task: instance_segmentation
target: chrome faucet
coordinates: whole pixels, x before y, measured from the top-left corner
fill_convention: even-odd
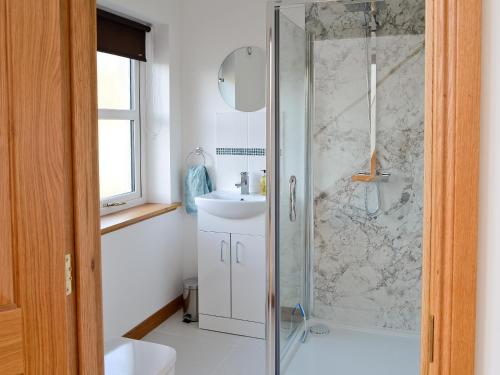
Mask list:
[[[249,183],[248,172],[241,172],[241,179],[240,183],[235,184],[236,187],[241,188],[241,194],[244,195],[249,195]]]

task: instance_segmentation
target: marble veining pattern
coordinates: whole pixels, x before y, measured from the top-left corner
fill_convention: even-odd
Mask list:
[[[377,147],[378,159],[378,170],[392,174],[388,182],[379,182],[381,208],[377,215],[371,216],[366,213],[366,204],[373,205],[376,195],[373,184],[351,182],[351,174],[368,170],[369,150],[369,124],[367,96],[367,64],[365,32],[362,27],[363,14],[345,13],[343,5],[332,3],[313,4],[307,7],[306,26],[315,34],[315,115],[313,151],[315,212],[313,273],[314,295],[313,312],[318,318],[333,319],[340,324],[371,327],[379,327],[413,332],[419,329],[422,259],[424,104],[424,0],[388,0],[387,8],[380,15],[381,28],[377,39],[378,83]]]
[[[343,4],[333,1],[329,2],[312,3],[306,6],[306,27],[308,31],[314,34],[316,40],[330,40],[336,38],[345,38],[362,37],[366,32],[357,25],[365,21],[365,17],[363,12],[350,12]],[[424,34],[425,28],[425,4],[424,0],[383,0],[384,5],[378,12],[378,19],[380,26],[377,32],[379,36],[392,35],[420,35]]]

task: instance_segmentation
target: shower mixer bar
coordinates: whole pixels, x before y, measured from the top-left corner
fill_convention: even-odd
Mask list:
[[[341,1],[345,6],[347,11],[364,11],[366,15],[368,12],[371,19],[369,23],[367,20],[367,39],[369,31],[370,40],[369,46],[367,44],[367,55],[369,50],[369,57],[367,56],[367,62],[369,73],[367,73],[369,78],[368,88],[369,100],[370,147],[370,173],[359,173],[351,177],[352,181],[361,182],[387,181],[390,176],[388,173],[377,173],[376,168],[377,161],[376,144],[377,122],[377,33],[378,24],[376,18],[378,11],[386,5],[384,1],[374,1],[376,0],[361,2],[345,0]]]

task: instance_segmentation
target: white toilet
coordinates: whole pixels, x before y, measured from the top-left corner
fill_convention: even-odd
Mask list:
[[[159,344],[123,338],[116,338],[105,343],[105,375],[175,375],[176,352],[173,348]]]

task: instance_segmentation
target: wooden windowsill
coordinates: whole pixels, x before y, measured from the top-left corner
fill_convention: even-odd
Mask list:
[[[146,203],[146,204],[141,205],[110,214],[101,217],[101,235],[109,233],[140,222],[175,210],[182,205],[181,203],[163,204]]]

